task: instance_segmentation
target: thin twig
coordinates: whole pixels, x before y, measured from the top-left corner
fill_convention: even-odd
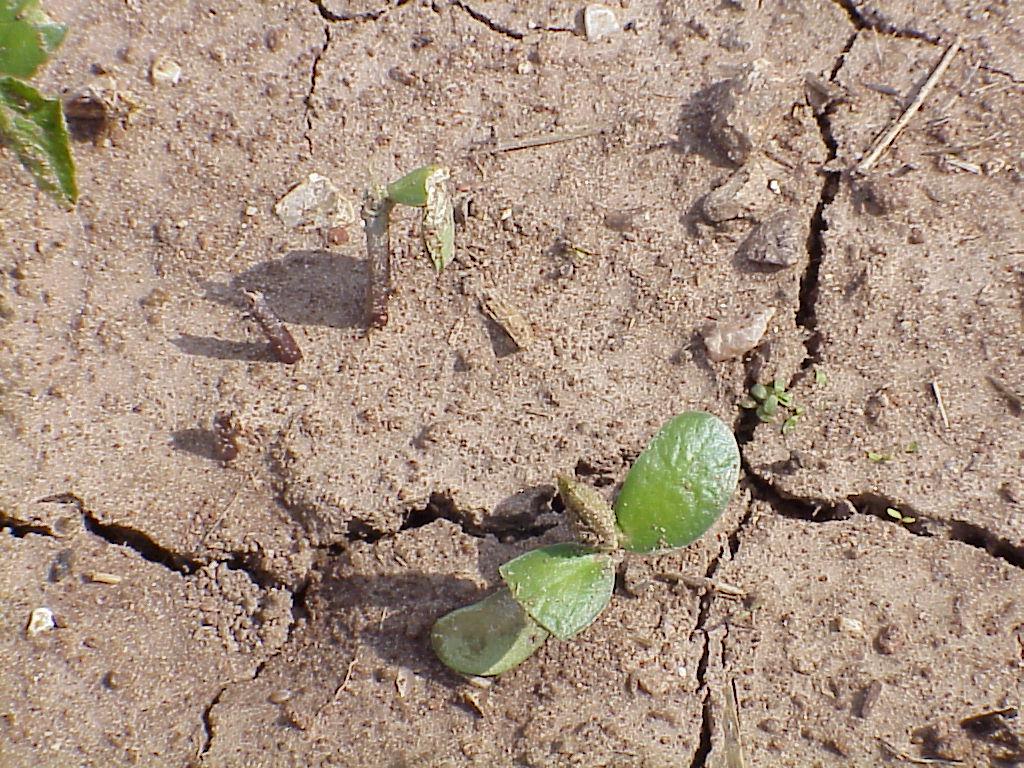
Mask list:
[[[722,725],[724,748],[724,760],[726,768],[745,768],[745,763],[739,719],[739,707],[738,696],[735,678],[731,678],[730,683],[730,689],[725,698],[724,716]]]
[[[901,115],[881,134],[877,137],[869,151],[853,169],[859,173],[865,173],[872,167],[905,127],[920,108],[945,72],[961,46],[960,40],[956,39],[947,49],[913,99]]]
[[[950,423],[947,415],[939,386],[937,381],[931,382],[931,386],[944,427],[948,430],[950,427]]]
[[[358,653],[349,663],[344,679],[335,691],[331,701],[336,701],[341,692],[343,692],[350,680],[355,666],[358,660]]]
[[[500,144],[493,149],[492,153],[508,152],[554,144],[597,135],[604,131],[605,127],[590,127],[577,130],[524,138]]]
[[[879,741],[886,751],[897,759],[912,763],[918,765],[962,765],[964,761],[957,759],[932,758],[918,757],[914,756],[901,750],[894,745],[883,738],[879,737]]]

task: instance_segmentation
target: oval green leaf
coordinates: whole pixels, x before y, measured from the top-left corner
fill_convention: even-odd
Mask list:
[[[432,647],[439,658],[446,666],[461,674],[485,676],[498,675],[520,664],[542,645],[548,636],[548,632],[529,618],[518,602],[512,598],[508,590],[504,588],[479,602],[453,611],[440,618],[434,625],[431,636]]]
[[[739,450],[731,430],[715,416],[702,412],[686,412],[675,417],[662,427],[632,467],[614,505],[618,524],[624,535],[623,548],[633,551],[645,552],[686,546],[701,536],[723,512],[737,484],[740,462]]]
[[[614,583],[614,561],[608,555],[575,543],[563,543],[534,550],[502,565],[499,570],[508,585],[512,595],[523,607],[532,619],[560,639],[568,639],[590,625],[610,601]]]
[[[428,199],[428,182],[433,183],[446,180],[448,176],[448,170],[436,165],[428,165],[414,170],[387,186],[387,196],[395,203],[415,207],[422,207],[427,205]]]

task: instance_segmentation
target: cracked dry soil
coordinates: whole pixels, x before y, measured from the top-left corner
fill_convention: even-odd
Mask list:
[[[0,263],[0,766],[734,766],[736,732],[748,766],[1007,765],[1024,763],[1024,475],[1024,16],[1013,0],[753,0],[613,3],[624,31],[593,44],[573,31],[578,5],[561,2],[241,2],[45,2],[72,30],[40,85],[67,94],[100,82],[134,105],[102,126],[74,126],[82,199],[74,213],[59,213],[4,156]],[[536,656],[483,689],[458,679],[436,662],[426,640],[432,621],[495,586],[498,564],[528,548],[568,538],[552,478],[567,470],[611,494],[648,438],[669,415],[696,407],[734,423],[744,456],[740,492],[712,532],[683,552],[624,562],[611,607],[576,640],[547,643]],[[368,277],[358,230],[332,246],[321,232],[284,228],[273,203],[311,171],[327,174],[354,203],[367,186],[434,159],[448,165],[469,215],[459,224],[457,261],[437,277],[420,251],[412,216],[393,224],[397,286],[387,327],[368,335],[363,314]],[[767,74],[765,97],[739,118],[758,139],[739,169],[712,139],[708,110],[719,85],[756,61]],[[768,306],[777,310],[761,346],[741,360],[711,363],[698,336],[704,323]],[[867,175],[849,173],[876,135],[897,117],[954,38],[964,46],[920,111]],[[767,270],[737,253],[754,226],[784,208],[800,229],[795,265]],[[806,411],[793,431],[755,422],[736,405],[749,385],[781,377]],[[273,362],[239,295],[258,289],[292,330],[304,354],[295,367]],[[497,291],[529,320],[534,342],[519,350],[480,309],[483,291]],[[682,571],[742,586],[742,602],[679,587],[663,574]],[[213,417],[229,411],[239,423],[238,457],[218,461]],[[576,140],[501,152],[507,141],[584,130]],[[181,82],[157,86],[147,75],[159,57],[182,65]],[[41,606],[54,612],[55,627],[30,636],[28,615]]]

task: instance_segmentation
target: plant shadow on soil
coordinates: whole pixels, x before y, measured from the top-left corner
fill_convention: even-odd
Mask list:
[[[248,305],[241,291],[259,291],[264,295],[270,308],[286,324],[325,326],[333,328],[363,327],[365,323],[365,310],[369,279],[368,263],[364,260],[329,251],[291,251],[282,257],[257,264],[226,283],[209,283],[205,297],[213,301],[246,310]]]
[[[346,634],[358,632],[360,644],[372,646],[381,661],[410,670],[418,676],[454,689],[464,682],[462,678],[448,669],[437,659],[430,645],[430,632],[435,621],[450,611],[476,602],[494,591],[497,587],[481,588],[473,581],[455,576],[412,570],[401,574],[375,575],[354,575],[326,578],[319,590],[326,623],[334,624],[341,616],[339,630]],[[367,617],[375,612],[381,617],[376,624],[368,620],[359,630],[345,621],[360,615]]]

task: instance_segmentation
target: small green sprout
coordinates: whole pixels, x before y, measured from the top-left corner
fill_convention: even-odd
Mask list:
[[[910,454],[917,454],[920,452],[920,448],[919,444],[916,440],[911,442],[905,447],[904,452]]]
[[[786,391],[786,383],[781,379],[776,379],[769,385],[757,383],[750,387],[748,395],[741,400],[739,406],[745,409],[754,410],[759,420],[765,423],[774,423],[781,408],[792,412],[784,421],[782,429],[783,433],[787,434],[795,428],[799,419],[805,414],[805,408],[796,405],[792,393]]]
[[[883,453],[867,450],[865,453],[869,461],[876,463],[886,463],[892,461],[893,457],[891,454]]]
[[[885,511],[887,515],[902,524],[907,525],[916,522],[916,517],[905,515],[897,509],[893,507],[887,507]]]
[[[647,553],[686,546],[707,531],[725,509],[738,481],[740,459],[735,437],[724,423],[706,412],[686,412],[666,423],[633,465],[612,508],[597,491],[564,476],[558,479],[558,488],[580,542],[556,544],[525,553],[498,568],[505,586],[480,602],[451,612],[437,620],[431,634],[432,646],[441,661],[456,672],[467,675],[498,675],[522,663],[551,635],[565,641],[588,627],[612,599],[616,565],[624,550]]]
[[[387,309],[390,296],[393,291],[391,268],[392,260],[390,246],[390,217],[395,204],[423,208],[421,231],[425,247],[437,271],[441,271],[454,259],[454,207],[448,189],[449,169],[435,165],[428,165],[417,169],[385,187],[375,186],[366,193],[362,211],[370,276],[367,303],[368,326],[381,329],[388,321]]]
[[[34,75],[64,39],[67,27],[51,20],[38,6],[37,0],[0,0],[0,144],[8,147],[35,179],[38,186],[67,208],[71,208],[78,198],[74,165],[70,149],[66,125],[60,100],[46,98],[23,80]]]
[[[819,367],[815,367],[814,372],[814,378],[816,386],[824,386],[828,384],[828,379],[827,375],[823,369]]]

